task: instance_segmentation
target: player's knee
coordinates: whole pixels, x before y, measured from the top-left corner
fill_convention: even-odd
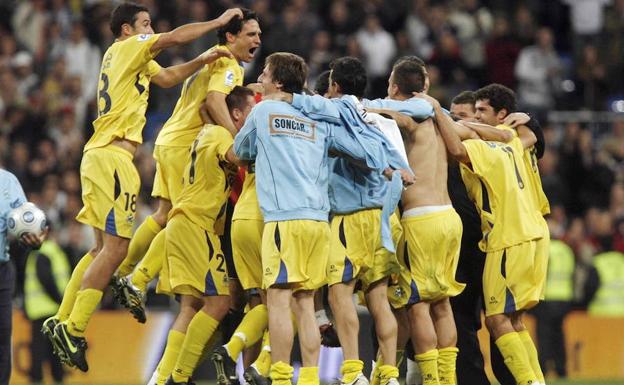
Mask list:
[[[491,335],[495,336],[499,336],[505,333],[509,325],[509,319],[506,315],[502,314],[496,314],[498,315],[487,316],[485,319],[485,323],[487,328]]]

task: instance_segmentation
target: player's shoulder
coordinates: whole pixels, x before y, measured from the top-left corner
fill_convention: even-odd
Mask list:
[[[7,170],[0,168],[0,180],[2,180],[6,183],[15,183],[19,184],[19,182],[17,178],[14,174]]]

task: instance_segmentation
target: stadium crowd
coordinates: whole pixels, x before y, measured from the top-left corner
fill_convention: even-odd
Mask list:
[[[336,57],[350,55],[364,59],[371,80],[368,91],[370,97],[385,95],[386,79],[396,57],[414,53],[426,61],[431,83],[430,94],[448,105],[455,94],[495,81],[516,89],[521,107],[539,117],[545,129],[547,151],[540,164],[544,187],[553,208],[552,220],[557,223],[555,237],[564,239],[574,250],[580,265],[588,265],[597,252],[615,249],[624,252],[624,117],[615,118],[608,129],[597,132],[577,123],[549,124],[547,112],[558,109],[608,110],[624,89],[624,1],[477,1],[378,0],[358,1],[336,0],[303,0],[281,1],[237,1],[257,12],[263,33],[261,52],[246,68],[246,82],[257,78],[266,55],[280,50],[299,54],[310,64],[310,82]],[[73,220],[81,206],[78,171],[85,139],[90,136],[95,110],[97,79],[102,53],[113,39],[108,26],[108,17],[115,1],[29,0],[3,1],[0,7],[0,165],[18,176],[30,200],[40,204],[57,230],[59,241],[72,258],[78,259],[92,244],[91,230]],[[145,132],[146,145],[141,147],[136,158],[142,181],[139,218],[152,211],[149,195],[155,169],[151,153],[155,135],[172,110],[180,90],[152,87]],[[179,24],[213,18],[235,2],[191,0],[162,1],[150,0],[142,2],[148,6],[157,32],[164,32]],[[215,37],[206,37],[184,47],[166,51],[157,58],[163,66],[190,59],[216,43]]]

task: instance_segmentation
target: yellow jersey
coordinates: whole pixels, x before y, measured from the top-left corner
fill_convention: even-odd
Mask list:
[[[245,177],[242,188],[241,194],[234,208],[232,220],[242,219],[263,220],[263,217],[259,207],[259,203],[257,198],[255,177],[255,173],[253,170],[255,166],[254,164],[250,164],[248,169],[245,173]]]
[[[155,144],[165,146],[189,146],[193,141],[204,124],[201,118],[200,109],[210,91],[216,91],[228,95],[236,85],[243,85],[244,70],[234,58],[223,57],[212,63],[207,64],[185,81],[181,93],[171,117],[165,123],[158,136]],[[219,45],[214,48],[228,50],[227,46]]]
[[[479,244],[482,251],[487,252],[495,251],[528,241],[542,238],[540,219],[535,207],[530,186],[527,186],[527,174],[522,158],[524,150],[520,139],[516,137],[509,143],[490,142],[479,140],[467,140],[463,142],[470,159],[470,165],[461,164],[461,172],[468,194],[475,204],[480,214],[483,237]]]
[[[159,34],[142,34],[129,37],[122,41],[116,41],[106,51],[102,61],[97,98],[98,108],[98,116],[93,123],[94,132],[90,139],[84,147],[84,151],[94,148],[106,146],[117,138],[125,139],[138,143],[142,143],[142,131],[146,121],[145,114],[148,102],[150,80],[162,69],[153,59],[158,52],[152,52],[151,47],[159,39]]]
[[[549,202],[543,190],[541,178],[539,171],[536,153],[537,152],[535,146],[533,146],[523,151],[523,160],[527,175],[527,182],[530,187],[533,196],[534,202],[542,216],[550,214],[550,207]],[[517,131],[506,125],[498,125],[496,128],[509,131],[515,136],[518,136]]]
[[[228,130],[220,126],[214,125],[205,125],[191,146],[190,159],[185,168],[183,176],[183,188],[177,202],[169,214],[170,218],[178,212],[183,212],[190,220],[207,231],[215,232],[215,222],[225,215],[231,185],[238,171],[238,167],[226,161],[226,154],[233,144],[234,140]]]

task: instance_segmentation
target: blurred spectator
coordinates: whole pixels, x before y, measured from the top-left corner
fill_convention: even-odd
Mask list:
[[[366,18],[365,25],[357,32],[356,37],[357,42],[363,54],[369,80],[370,94],[371,98],[386,96],[388,74],[392,65],[392,61],[396,54],[396,46],[393,38],[391,34],[382,28],[378,17],[373,14],[369,14]]]
[[[569,5],[570,10],[572,30],[575,35],[573,39],[575,54],[579,57],[582,53],[583,47],[589,43],[593,44],[597,43],[597,39],[602,31],[604,24],[604,8],[613,1],[611,0],[562,0],[562,2]]]
[[[489,82],[502,84],[513,89],[516,82],[515,80],[514,69],[517,58],[521,48],[514,37],[511,35],[509,22],[506,16],[498,15],[494,21],[494,25],[491,37],[486,44],[486,69]]]
[[[581,58],[577,67],[577,77],[583,99],[583,106],[590,109],[599,110],[604,109],[608,90],[607,81],[607,67],[604,60],[599,57],[598,49],[593,44],[589,44],[582,48]]]
[[[12,16],[12,24],[17,40],[34,55],[39,53],[45,38],[45,28],[48,18],[46,11],[46,5],[45,0],[26,0],[19,1]]]
[[[539,121],[546,121],[545,112],[553,108],[555,104],[555,93],[560,83],[560,75],[562,68],[561,62],[554,49],[552,31],[547,28],[543,27],[538,30],[536,37],[536,44],[525,48],[520,53],[515,68],[515,73],[518,79],[518,93],[519,103],[521,107],[538,116]]]
[[[39,79],[33,70],[33,58],[31,54],[25,51],[19,51],[14,57],[11,64],[16,76],[17,84],[17,91],[20,98],[27,99],[38,84]]]
[[[70,76],[79,76],[82,87],[82,94],[90,98],[94,98],[96,94],[96,90],[98,82],[99,70],[101,62],[101,56],[99,51],[86,37],[84,27],[81,22],[73,22],[71,30],[70,37],[66,44],[65,53],[66,73]]]
[[[536,24],[531,11],[526,4],[520,4],[516,10],[514,17],[514,34],[516,38],[522,46],[526,46],[532,44],[534,41],[537,29]]]
[[[430,32],[426,22],[429,9],[428,8],[428,0],[413,0],[411,10],[406,21],[406,27],[407,35],[411,45],[411,47],[415,54],[425,60],[429,59],[433,52],[433,45],[430,39]]]
[[[309,54],[308,67],[309,65],[309,84],[322,72],[329,69],[329,64],[336,56],[331,49],[331,36],[326,30],[320,30],[315,33],[313,39],[312,48]]]

